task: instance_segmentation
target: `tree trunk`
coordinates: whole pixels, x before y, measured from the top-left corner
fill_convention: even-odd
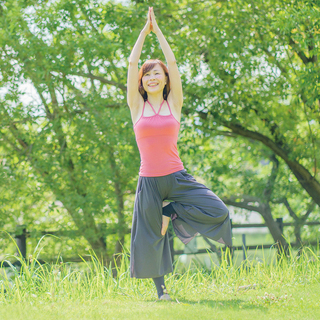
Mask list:
[[[271,150],[277,155],[283,159],[286,163],[301,185],[307,192],[314,201],[314,202],[320,206],[320,183],[310,173],[305,167],[298,162],[291,159],[286,151],[284,150],[268,137],[263,135],[258,132],[248,130],[240,125],[236,125],[231,123],[226,122],[222,124],[229,128],[235,133],[240,135],[244,137],[250,138],[261,142]]]
[[[298,244],[302,244],[301,233],[301,229],[302,225],[299,223],[295,222],[294,231],[294,232],[296,239],[296,243]]]
[[[229,198],[221,198],[225,204],[260,213],[264,219],[267,226],[275,242],[279,243],[282,248],[288,248],[288,244],[285,239],[277,223],[273,218],[271,208],[269,204],[264,202],[259,198],[247,196],[243,196],[246,201],[239,202]],[[251,202],[258,202],[259,206],[258,207],[247,204]]]
[[[107,253],[107,245],[103,233],[97,226],[95,222],[94,217],[90,214],[85,212],[83,208],[83,214],[78,213],[64,204],[65,207],[71,216],[81,235],[87,240],[95,254],[99,260],[103,265],[108,267],[111,260]],[[62,203],[64,202],[60,200]]]
[[[107,253],[107,247],[105,239],[102,237],[96,238],[98,239],[88,238],[86,236],[86,239],[89,243],[91,245],[92,249],[100,262],[102,265],[108,267],[110,263],[111,260]]]
[[[277,242],[280,246],[282,248],[287,251],[288,245],[288,244],[283,235],[277,223],[274,219],[272,215],[271,209],[269,204],[265,203],[263,204],[262,204],[260,213],[264,219],[267,226],[275,242]]]
[[[260,133],[255,131],[249,130],[241,125],[237,124],[227,121],[221,121],[222,125],[232,130],[234,134],[261,142],[267,147],[275,154],[284,160],[301,185],[303,187],[318,206],[320,206],[320,184],[314,176],[301,164],[299,162],[292,159],[286,150],[285,150],[274,141],[268,137]],[[204,112],[197,112],[201,119],[207,120],[208,114]],[[188,115],[188,109],[185,113]]]

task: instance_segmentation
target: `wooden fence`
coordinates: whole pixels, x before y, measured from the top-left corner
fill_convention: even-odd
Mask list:
[[[10,233],[15,240],[21,254],[24,259],[26,259],[27,253],[27,238],[33,236],[33,234],[37,234],[39,236],[39,232],[28,232],[24,226],[17,226],[17,231],[14,233]],[[195,252],[183,250],[174,250],[173,243],[174,234],[169,234],[170,244],[173,262],[175,255],[188,254],[201,254],[209,252],[215,252],[219,256],[221,252],[207,237],[203,237],[204,241],[210,246],[210,248],[202,249],[197,249]],[[243,250],[243,258],[245,261],[246,257],[247,250],[266,249],[271,248],[275,246],[275,244],[268,244],[254,245],[246,246],[246,236],[244,232],[242,235],[242,245],[238,246],[232,246],[232,253],[236,250]],[[68,231],[44,231],[40,232],[41,235],[52,235],[60,237],[65,237],[74,238],[82,236],[77,230],[70,230]],[[260,228],[267,227],[266,224],[234,224],[231,222],[232,229],[247,228]],[[284,223],[282,218],[275,219],[282,233],[283,233],[283,228],[289,226],[294,226],[294,223]],[[313,226],[320,225],[320,222],[316,221],[311,222],[305,222],[303,225]],[[79,261],[83,261],[79,258],[72,258],[64,262]],[[115,230],[109,230],[108,235],[115,233]],[[301,244],[291,243],[291,246],[301,246]],[[130,228],[126,231],[130,234]],[[316,242],[311,244],[316,245]],[[101,229],[104,228],[100,226]]]

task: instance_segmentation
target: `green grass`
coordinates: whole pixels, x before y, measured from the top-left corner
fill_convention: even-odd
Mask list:
[[[227,253],[224,254],[221,265],[210,270],[191,264],[185,269],[177,263],[173,274],[166,276],[166,285],[173,300],[172,302],[157,302],[156,292],[151,279],[130,279],[129,262],[127,255],[123,255],[117,278],[112,277],[111,268],[105,268],[92,255],[92,261],[80,264],[59,262],[51,265],[38,265],[36,253],[32,262],[23,263],[19,270],[13,266],[9,268],[0,268],[0,320],[27,319],[132,319],[275,319],[320,319],[320,265],[319,250],[306,248],[298,258],[291,250],[288,256],[275,257],[270,263],[254,259],[237,266],[232,263],[227,265]]]
[[[193,294],[174,302],[157,302],[153,299],[147,298],[141,299],[125,297],[115,297],[88,300],[84,302],[69,299],[64,301],[44,302],[40,300],[1,306],[1,319],[108,319],[260,319],[319,319],[319,285],[311,285],[309,286],[300,286],[296,289],[288,288],[281,290],[257,290],[226,295],[226,294],[219,295],[210,293],[204,298]]]

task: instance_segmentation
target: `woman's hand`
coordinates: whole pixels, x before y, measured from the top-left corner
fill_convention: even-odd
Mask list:
[[[151,16],[150,11],[151,13],[151,7],[149,7],[149,10],[147,16],[147,22],[143,29],[142,30],[142,34],[143,32],[146,36],[147,35],[152,31]]]
[[[156,35],[160,30],[160,28],[159,28],[155,18],[155,13],[154,15],[153,7],[149,8],[150,17],[151,21],[151,31],[153,31]]]

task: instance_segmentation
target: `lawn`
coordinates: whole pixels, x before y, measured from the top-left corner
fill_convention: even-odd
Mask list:
[[[84,301],[78,301],[70,298],[64,301],[44,302],[41,297],[18,304],[6,304],[0,308],[1,319],[24,319],[28,320],[39,319],[137,319],[263,319],[320,319],[319,299],[320,293],[319,284],[290,286],[285,286],[278,288],[243,290],[219,294],[208,289],[199,284],[198,290],[192,290],[187,294],[181,295],[177,292],[173,296],[177,299],[172,302],[156,302],[155,297],[146,296],[142,298],[121,296],[110,296],[103,299],[88,299]]]
[[[240,266],[227,264],[227,254],[224,254],[221,264],[209,270],[191,262],[185,270],[177,261],[174,273],[166,276],[166,285],[173,300],[169,302],[158,302],[154,286],[151,279],[131,279],[129,275],[129,261],[127,255],[123,255],[117,277],[113,277],[110,268],[102,267],[93,255],[92,261],[80,264],[70,263],[62,263],[39,265],[35,257],[31,263],[23,263],[21,268],[12,267],[0,269],[0,320],[45,319],[169,319],[320,319],[320,262],[318,250],[305,248],[299,257],[291,251],[287,257],[275,257],[270,263],[256,260],[243,262]]]

